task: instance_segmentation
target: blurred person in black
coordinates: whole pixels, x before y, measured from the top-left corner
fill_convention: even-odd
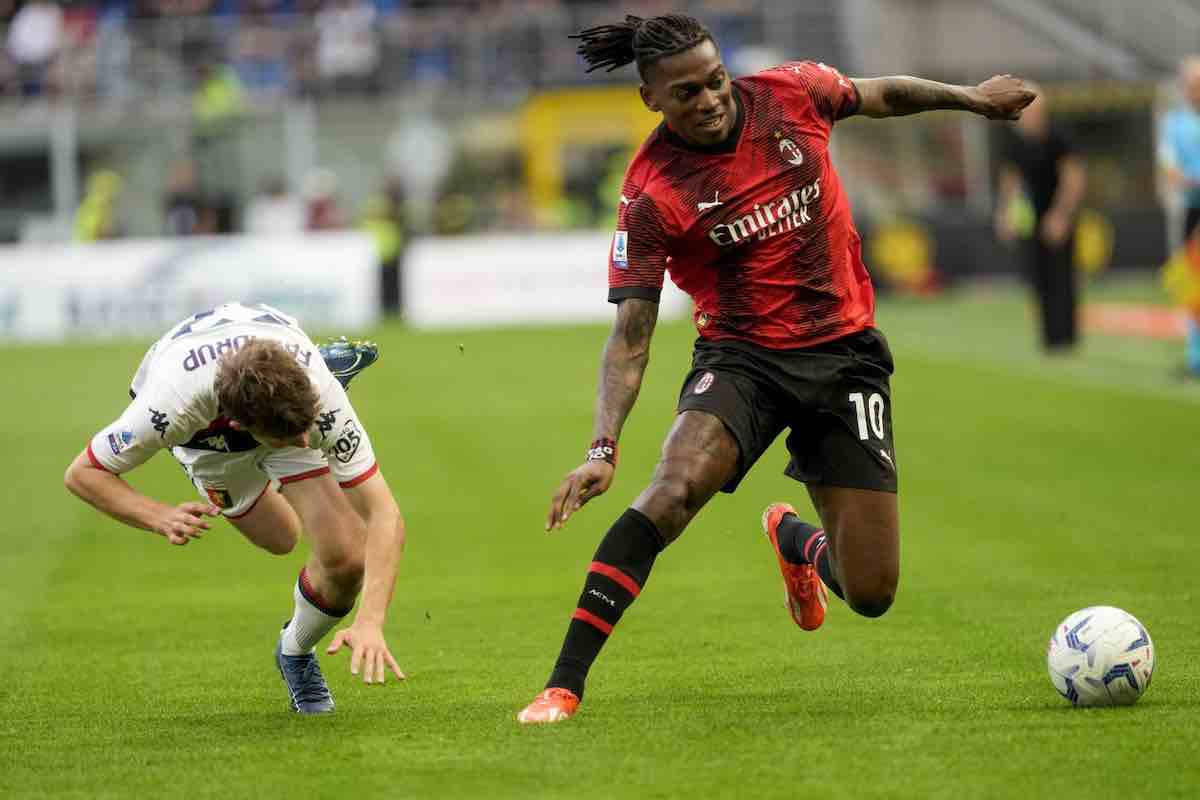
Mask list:
[[[166,234],[170,236],[184,236],[211,233],[215,231],[215,214],[206,204],[200,187],[195,163],[189,159],[181,159],[172,164],[168,173],[163,202],[164,226]]]
[[[381,310],[387,316],[398,316],[402,309],[402,280],[403,256],[408,236],[408,230],[405,195],[401,180],[389,176],[381,189],[368,198],[365,209],[359,224],[360,229],[371,235],[375,243],[379,260]]]
[[[1011,128],[1005,142],[999,179],[1000,199],[997,205],[996,234],[1005,242],[1026,234],[1021,250],[1023,263],[1036,295],[1041,321],[1042,343],[1047,353],[1067,352],[1076,345],[1078,337],[1078,288],[1073,262],[1076,216],[1086,188],[1085,164],[1069,139],[1051,120],[1043,93],[1038,89],[1038,97]]]

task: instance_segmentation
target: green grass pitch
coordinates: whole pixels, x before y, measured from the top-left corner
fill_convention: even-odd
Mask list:
[[[116,416],[145,342],[0,349],[9,446],[0,474],[7,505],[0,554],[0,796],[516,798],[816,797],[863,798],[1195,797],[1200,788],[1200,552],[1196,527],[1200,390],[1172,379],[1182,346],[1094,336],[1079,357],[1049,360],[1036,353],[1025,296],[1003,288],[924,302],[884,301],[879,317],[895,351],[894,412],[901,477],[903,560],[899,600],[882,620],[860,619],[834,600],[824,629],[805,635],[787,617],[774,558],[758,527],[764,504],[782,498],[810,511],[803,488],[782,476],[784,450],[768,452],[736,495],[718,497],[665,556],[598,662],[580,715],[566,724],[533,730],[516,725],[513,715],[542,687],[600,535],[646,483],[669,423],[693,334],[682,322],[660,327],[646,384],[622,441],[622,461],[614,487],[553,536],[541,530],[551,490],[587,447],[602,327],[424,334],[389,326],[376,331],[384,356],[351,390],[409,525],[409,544],[386,634],[409,680],[370,688],[351,680],[346,657],[322,658],[340,709],[329,719],[291,716],[270,656],[303,553],[277,558],[252,548],[226,523],[185,549],[101,518],[62,488],[61,472],[94,430]],[[1044,670],[1044,643],[1061,617],[1090,603],[1119,605],[1141,617],[1157,645],[1158,670],[1148,694],[1132,709],[1074,711],[1053,691]],[[130,477],[141,490],[177,502],[194,494],[165,453]]]

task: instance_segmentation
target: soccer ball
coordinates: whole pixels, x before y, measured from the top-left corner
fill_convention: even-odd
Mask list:
[[[1132,705],[1149,686],[1155,663],[1153,644],[1147,631],[1135,617],[1117,607],[1095,606],[1082,609],[1070,615],[1059,624],[1048,644],[1047,664],[1050,680],[1061,695],[1076,706]]]

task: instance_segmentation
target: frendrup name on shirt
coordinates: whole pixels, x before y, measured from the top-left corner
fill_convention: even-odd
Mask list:
[[[191,372],[232,352],[236,352],[248,342],[258,338],[253,335],[243,334],[237,336],[209,342],[194,348],[189,349],[183,360],[182,364],[185,371]],[[311,350],[303,349],[297,344],[292,342],[280,341],[284,349],[296,359],[298,363],[307,368],[311,361]]]
[[[820,178],[810,184],[763,204],[755,204],[751,212],[730,221],[716,225],[709,232],[709,237],[719,246],[726,247],[740,244],[755,235],[760,241],[797,228],[811,221],[810,205],[820,198]]]

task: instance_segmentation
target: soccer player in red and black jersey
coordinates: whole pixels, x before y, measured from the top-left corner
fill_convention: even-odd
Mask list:
[[[585,503],[609,489],[617,462],[617,439],[640,389],[665,273],[694,299],[697,332],[692,369],[682,386],[677,416],[650,484],[614,524],[599,545],[547,687],[517,718],[527,724],[568,719],[578,708],[588,670],[620,617],[641,591],[658,556],[718,490],[731,491],[778,435],[789,428],[787,474],[806,485],[821,525],[803,522],[785,502],[767,506],[762,524],[781,567],[792,617],[806,631],[822,625],[827,587],[859,614],[876,618],[888,610],[897,588],[899,565],[896,456],[893,446],[889,378],[894,366],[884,335],[874,327],[874,293],[843,187],[831,163],[827,145],[834,122],[855,114],[885,118],[936,109],[965,109],[993,119],[1016,119],[1035,96],[1019,79],[999,75],[971,88],[907,77],[849,79],[825,64],[794,61],[735,81],[728,75],[713,37],[697,19],[675,14],[584,30],[579,50],[591,69],[637,63],[644,105],[664,118],[637,153],[625,176],[610,257],[610,299],[619,309],[603,355],[592,445],[583,464],[564,479],[552,501],[546,528],[558,529]]]

